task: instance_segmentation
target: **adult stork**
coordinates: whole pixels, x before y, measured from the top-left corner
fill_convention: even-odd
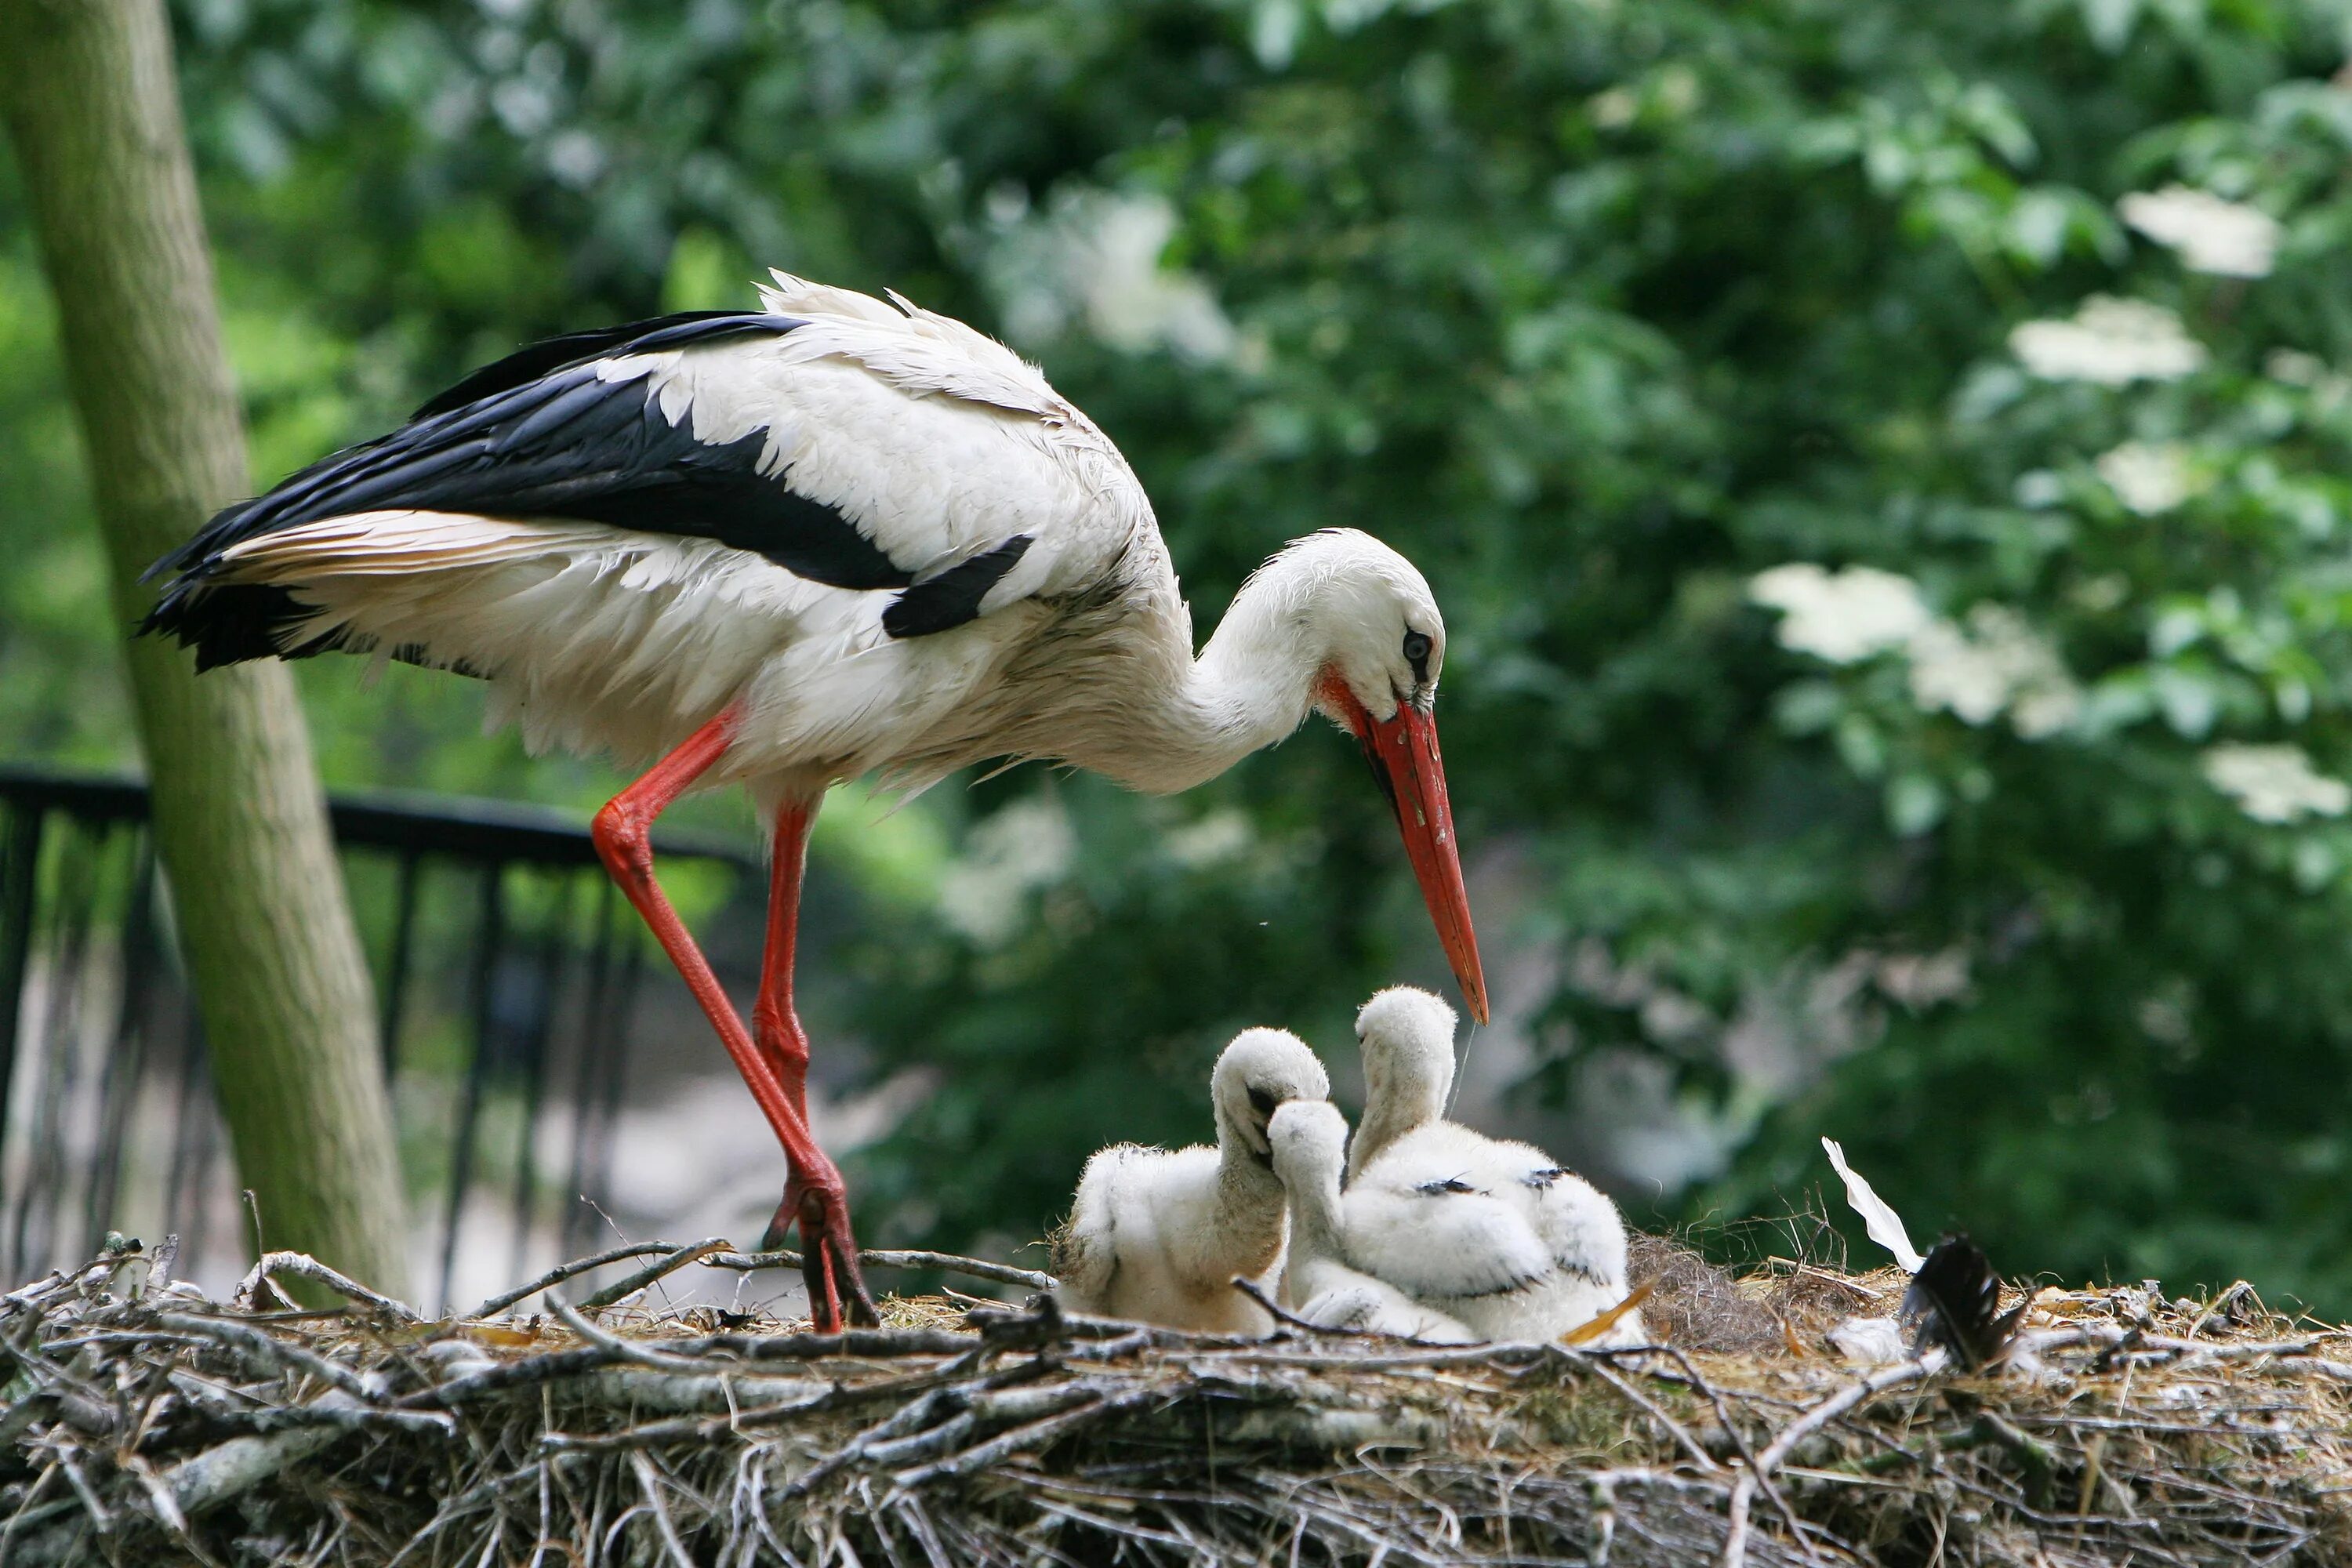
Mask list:
[[[462,671],[488,681],[493,717],[515,720],[535,750],[556,742],[653,763],[593,823],[600,857],[683,975],[783,1145],[791,1176],[763,1246],[799,1225],[815,1322],[872,1321],[840,1175],[806,1129],[807,1040],[793,1007],[793,956],[806,837],[827,786],[863,774],[912,791],[981,760],[1041,758],[1092,769],[1142,792],[1172,793],[1211,778],[1320,711],[1355,733],[1393,811],[1442,943],[1474,1016],[1487,1012],[1433,717],[1445,632],[1428,584],[1404,558],[1361,532],[1334,529],[1292,542],[1253,574],[1196,659],[1187,609],[1143,489],[1110,440],[1018,355],[951,318],[777,273],[758,310],[691,312],[549,340],[473,373],[388,435],[335,454],[220,515],[152,570],[169,579],[142,629],[175,636],[206,667],[346,649]],[[691,786],[744,784],[772,830],[771,905],[758,999],[747,1031],[656,881],[647,832],[657,815]]]

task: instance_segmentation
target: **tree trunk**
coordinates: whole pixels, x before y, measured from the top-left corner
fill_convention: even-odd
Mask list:
[[[181,947],[210,1041],[215,1083],[243,1180],[257,1194],[267,1246],[309,1251],[353,1277],[396,1294],[405,1291],[404,1208],[388,1103],[379,1070],[370,984],[331,837],[296,692],[286,667],[270,660],[194,677],[187,655],[151,640],[129,644],[127,662],[152,786],[154,838],[172,889]],[[111,567],[113,607],[126,629],[147,607],[139,574],[248,484],[239,410],[222,343],[208,254],[161,0],[0,0],[0,104],[17,153],[61,321],[64,354]]]

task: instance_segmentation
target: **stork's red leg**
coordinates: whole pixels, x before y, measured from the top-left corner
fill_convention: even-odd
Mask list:
[[[656,817],[724,755],[730,742],[733,716],[730,710],[707,724],[596,814],[591,834],[608,871],[655,934],[714,1028],[781,1142],[797,1182],[804,1179],[818,1189],[840,1190],[840,1175],[815,1146],[800,1109],[751,1037],[708,963],[660,889],[654,873],[649,831]],[[817,1321],[822,1331],[839,1329],[838,1310]],[[826,1301],[813,1298],[813,1315],[825,1312]]]
[[[809,1043],[792,1000],[797,923],[807,840],[821,802],[787,802],[777,812],[772,849],[768,922],[760,991],[753,1013],[754,1042],[804,1123]],[[865,1283],[848,1220],[845,1193],[836,1171],[826,1165],[829,1180],[805,1170],[796,1159],[789,1184],[761,1246],[778,1247],[794,1224],[800,1227],[805,1278],[814,1313],[822,1301],[837,1321],[840,1298],[847,1296],[853,1316],[863,1321],[879,1321]]]
[[[798,908],[802,893],[807,840],[818,809],[817,803],[788,802],[777,810],[772,852],[768,915],[760,989],[751,1019],[755,1041],[804,1120],[809,1044],[793,1002]]]

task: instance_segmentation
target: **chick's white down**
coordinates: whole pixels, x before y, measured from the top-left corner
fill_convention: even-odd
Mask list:
[[[1454,1013],[1439,997],[1401,986],[1375,994],[1358,1016],[1370,1099],[1341,1205],[1349,1260],[1424,1304],[1458,1319],[1483,1339],[1544,1342],[1579,1329],[1621,1303],[1627,1295],[1625,1226],[1613,1203],[1537,1147],[1482,1134],[1442,1117],[1453,1079]],[[1646,1329],[1635,1310],[1620,1319],[1595,1342],[1607,1346],[1645,1342]]]
[[[1278,1108],[1269,1125],[1274,1168],[1288,1193],[1291,1237],[1282,1289],[1286,1304],[1302,1320],[1320,1326],[1449,1343],[1470,1342],[1478,1337],[1459,1321],[1423,1304],[1387,1281],[1350,1266],[1339,1184],[1348,1130],[1342,1116],[1328,1101],[1298,1101]]]
[[[1253,1028],[1236,1037],[1220,1057],[1210,1079],[1218,1142],[1172,1151],[1127,1144],[1103,1149],[1087,1161],[1069,1220],[1055,1240],[1055,1263],[1060,1304],[1071,1310],[1198,1331],[1261,1334],[1274,1327],[1267,1313],[1231,1284],[1237,1276],[1270,1286],[1282,1266],[1287,1232],[1285,1189],[1275,1173],[1267,1124],[1286,1103],[1324,1101],[1329,1084],[1321,1062],[1297,1037],[1279,1029]]]

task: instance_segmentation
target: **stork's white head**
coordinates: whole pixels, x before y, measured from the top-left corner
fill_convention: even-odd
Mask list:
[[[1262,574],[1284,578],[1291,599],[1289,610],[1320,671],[1315,704],[1328,717],[1349,729],[1358,710],[1378,721],[1392,721],[1402,705],[1431,710],[1445,651],[1446,631],[1433,595],[1423,574],[1402,555],[1361,531],[1331,528],[1293,542],[1262,568]]]
[[[1260,569],[1259,580],[1282,585],[1285,612],[1316,671],[1313,700],[1316,709],[1355,735],[1391,809],[1444,947],[1474,1018],[1486,1021],[1488,1004],[1462,874],[1433,716],[1434,698],[1445,651],[1445,627],[1427,583],[1412,563],[1360,531],[1335,528],[1296,541]]]
[[[1212,1099],[1222,1143],[1233,1138],[1263,1165],[1270,1161],[1267,1125],[1281,1106],[1295,1101],[1327,1100],[1329,1089],[1328,1074],[1316,1054],[1296,1035],[1277,1028],[1256,1027],[1243,1031],[1223,1049],[1212,1073]]]

